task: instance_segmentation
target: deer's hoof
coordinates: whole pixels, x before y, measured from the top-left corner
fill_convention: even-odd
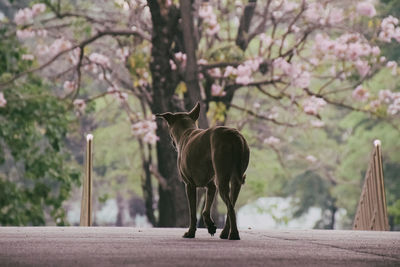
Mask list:
[[[216,229],[217,229],[215,225],[210,225],[212,226],[208,226],[208,231],[211,236],[214,236],[215,232],[216,234]]]
[[[230,233],[229,236],[229,240],[240,240],[240,237],[238,233]]]
[[[183,236],[183,238],[194,238],[195,236],[195,232],[190,231],[186,232]]]
[[[222,231],[220,235],[220,238],[223,239],[228,239],[228,235],[230,235],[226,232]]]

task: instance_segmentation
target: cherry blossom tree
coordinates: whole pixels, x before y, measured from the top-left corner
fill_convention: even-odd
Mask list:
[[[231,3],[219,0],[202,1],[142,0],[90,1],[78,2],[77,6],[65,1],[47,0],[18,11],[11,22],[20,41],[28,47],[30,52],[22,59],[36,62],[33,68],[12,77],[0,77],[0,108],[6,108],[7,102],[1,90],[11,90],[13,84],[21,82],[32,72],[39,72],[55,84],[55,93],[63,101],[70,101],[78,116],[84,116],[88,103],[103,97],[114,97],[126,114],[132,126],[132,133],[140,144],[144,172],[148,181],[154,176],[159,182],[159,226],[184,226],[187,220],[186,203],[183,188],[178,179],[175,151],[170,142],[167,127],[160,121],[155,122],[153,113],[188,110],[199,100],[203,107],[199,122],[200,127],[226,124],[229,112],[238,112],[242,118],[254,117],[271,125],[287,128],[320,127],[324,125],[322,113],[329,106],[363,112],[386,121],[396,127],[400,110],[400,93],[391,88],[383,88],[378,92],[371,92],[368,83],[379,71],[387,69],[395,76],[399,73],[397,63],[386,59],[379,48],[383,43],[400,42],[400,28],[398,19],[392,16],[379,19],[373,1],[294,0],[238,1]],[[283,140],[275,136],[260,136],[266,146],[273,147]],[[151,209],[153,197],[150,193],[147,208]],[[151,157],[153,148],[157,153],[156,163]],[[314,162],[318,159],[308,154],[307,161]],[[245,127],[245,118],[239,127]],[[135,106],[131,99],[140,102]]]

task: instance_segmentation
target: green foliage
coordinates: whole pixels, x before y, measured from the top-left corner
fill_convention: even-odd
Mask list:
[[[307,170],[303,173],[297,176],[289,182],[286,188],[288,195],[294,196],[295,202],[295,209],[293,213],[293,217],[299,217],[308,211],[312,207],[321,207],[323,210],[328,209],[332,206],[334,200],[330,194],[330,189],[333,185],[331,184],[315,172]]]
[[[218,62],[225,61],[229,62],[234,61],[238,61],[243,60],[244,56],[243,52],[240,48],[235,45],[231,44],[220,44],[213,47],[214,48],[208,50],[205,58],[209,60],[211,62]]]
[[[96,173],[95,193],[100,202],[104,202],[109,198],[115,198],[118,192],[128,200],[133,194],[142,197],[141,182],[141,178],[143,171],[141,166],[142,162],[140,156],[138,145],[133,136],[130,129],[130,123],[126,119],[126,115],[120,107],[119,103],[112,96],[105,97],[96,101],[96,109],[94,115],[97,118],[95,123],[99,125],[94,132],[94,142],[95,146],[94,161],[94,170]],[[131,103],[133,107],[136,104]]]
[[[56,97],[50,94],[50,88],[39,78],[30,74],[22,84],[12,83],[9,87],[5,87],[3,92],[7,103],[5,107],[0,107],[0,225],[45,225],[48,215],[59,225],[66,225],[65,214],[62,204],[69,196],[72,186],[79,183],[79,175],[73,168],[68,165],[68,155],[63,148],[63,141],[68,130],[69,122],[67,108],[67,104],[62,102]],[[8,73],[15,74],[25,70],[33,63],[20,60],[24,51],[14,38],[3,38],[7,31],[3,31],[0,35],[0,77],[5,77]]]

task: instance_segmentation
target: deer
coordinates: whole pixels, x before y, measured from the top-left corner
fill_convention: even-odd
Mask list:
[[[240,240],[236,219],[235,206],[241,187],[244,183],[246,178],[245,172],[248,166],[249,162],[250,153],[248,145],[245,139],[237,129],[223,126],[218,126],[205,129],[198,129],[196,121],[198,120],[200,112],[200,104],[198,101],[194,108],[189,112],[178,112],[174,113],[168,112],[160,114],[156,114],[156,117],[162,118],[167,122],[170,135],[174,146],[177,151],[177,166],[181,180],[183,180],[189,205],[190,223],[189,230],[182,236],[185,238],[195,238],[197,220],[196,213],[196,200],[197,196],[196,191],[198,187],[205,187],[206,191],[205,204],[202,213],[203,219],[210,235],[213,236],[216,232],[216,226],[211,216],[210,209],[213,204],[217,189],[221,197],[227,208],[227,214],[225,224],[220,234],[220,239]]]

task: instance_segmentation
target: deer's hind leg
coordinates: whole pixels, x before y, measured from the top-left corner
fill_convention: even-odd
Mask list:
[[[233,210],[235,218],[235,223],[233,224],[232,222],[230,225],[230,230],[229,239],[234,239],[232,240],[239,239],[240,239],[237,227],[236,221],[236,217],[234,208],[241,188],[241,184],[237,179],[233,178],[231,181],[230,194],[230,198],[233,208]]]
[[[216,192],[216,187],[214,181],[213,179],[207,186],[206,201],[204,209],[202,213],[205,224],[207,226],[208,230],[212,237],[214,235],[216,231],[216,227],[214,222],[211,217],[210,210],[214,200]]]
[[[223,182],[219,184],[219,189],[220,195],[227,207],[227,219],[223,230],[220,235],[220,238],[225,239],[229,238],[231,240],[240,240],[240,237],[237,229],[236,218],[234,207],[233,203],[230,197],[230,195],[229,180]]]

